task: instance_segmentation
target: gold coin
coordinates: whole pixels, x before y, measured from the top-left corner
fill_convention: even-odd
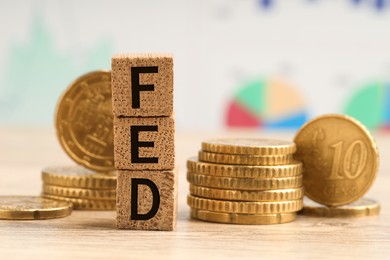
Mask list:
[[[222,223],[233,224],[256,225],[280,224],[294,221],[296,218],[296,213],[290,213],[268,214],[253,214],[231,213],[217,212],[213,211],[203,210],[192,208],[190,212],[192,218],[210,222]]]
[[[296,200],[285,201],[271,202],[249,202],[227,201],[207,199],[188,195],[187,198],[187,204],[193,208],[212,211],[234,213],[256,214],[260,213],[263,214],[267,214],[292,212],[296,212],[302,209],[302,199]]]
[[[290,164],[293,160],[292,154],[286,155],[262,156],[242,155],[228,154],[208,153],[210,152],[199,151],[198,157],[200,161],[215,163],[223,164],[244,165],[270,166],[277,165],[283,165]]]
[[[294,200],[303,198],[303,188],[286,189],[276,190],[253,191],[245,190],[239,190],[219,189],[203,187],[190,184],[190,194],[199,197],[213,199],[221,200],[240,201],[275,201]]]
[[[309,216],[324,217],[358,217],[378,215],[380,211],[380,205],[376,201],[369,199],[363,198],[356,201],[350,204],[341,206],[332,207],[324,206],[305,198],[304,201],[304,205],[303,209],[298,213],[300,214]]]
[[[257,166],[235,165],[228,165],[218,164],[203,162],[198,161],[198,157],[192,157],[187,160],[187,168],[189,172],[210,175],[229,177],[250,178],[268,178],[291,177],[301,175],[302,167],[302,162],[294,161],[289,164],[285,165],[271,166]]]
[[[116,198],[116,190],[114,189],[110,190],[94,189],[87,189],[77,188],[63,187],[51,185],[44,184],[43,187],[43,192],[46,194],[61,196],[65,197],[85,199],[98,200],[115,200]]]
[[[78,188],[106,189],[116,189],[116,185],[117,179],[116,172],[111,172],[106,174],[102,173],[96,173],[80,166],[65,166],[63,167],[48,167],[42,170],[42,178],[44,183],[51,185]]]
[[[199,186],[206,187],[223,189],[246,190],[275,190],[282,189],[297,188],[302,186],[302,176],[289,177],[281,178],[260,178],[256,179],[244,178],[240,178],[218,177],[187,172],[187,179],[189,183]]]
[[[230,154],[249,155],[268,156],[273,155],[283,155],[292,154],[295,152],[296,148],[295,144],[290,141],[276,140],[272,139],[248,138],[224,138],[220,139],[215,139],[209,140],[202,142],[202,150],[207,152],[216,153]]]
[[[108,71],[94,71],[80,77],[73,82],[64,93],[58,103],[56,113],[55,124],[59,141],[61,145],[68,155],[77,163],[94,170],[107,172],[114,170],[113,124],[113,117],[111,101],[112,97],[111,92],[111,73]]]
[[[40,197],[32,196],[0,196],[0,219],[17,220],[30,220],[47,219],[60,218],[65,217],[71,214],[72,210],[72,203],[63,201],[59,201]]]
[[[311,199],[322,204],[330,206],[338,206],[348,204],[362,197],[368,190],[372,184],[377,174],[379,159],[377,147],[373,138],[369,132],[361,123],[350,117],[342,115],[325,115],[314,119],[303,126],[296,135],[294,140],[297,146],[297,151],[293,157],[303,163],[303,170],[305,193]]]
[[[116,208],[116,201],[114,200],[108,201],[110,200],[93,200],[85,199],[71,198],[43,193],[42,196],[45,198],[47,198],[60,201],[67,201],[72,203],[73,205],[73,209],[78,210],[115,210]]]

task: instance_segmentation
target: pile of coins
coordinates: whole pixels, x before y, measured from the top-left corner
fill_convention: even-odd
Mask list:
[[[202,142],[202,149],[197,157],[190,158],[187,162],[187,179],[190,184],[190,195],[188,195],[187,202],[191,209],[191,217],[205,221],[238,224],[275,224],[291,222],[296,219],[296,212],[302,208],[303,189],[302,184],[302,163],[293,160],[293,155],[296,150],[294,142],[264,139],[216,139]]]
[[[116,185],[117,177],[115,172],[108,173],[97,173],[79,166],[68,166],[66,167],[49,167],[42,170],[43,189],[42,196],[46,198],[72,202],[74,209],[95,210],[114,210],[116,202]]]
[[[74,81],[63,94],[58,103],[55,122],[59,142],[66,153],[80,166],[50,167],[42,170],[43,189],[42,196],[47,198],[72,202],[74,209],[105,210],[114,210],[116,201],[116,175],[114,171],[113,130],[113,118],[111,102],[111,73],[107,71],[96,71],[84,75]]]

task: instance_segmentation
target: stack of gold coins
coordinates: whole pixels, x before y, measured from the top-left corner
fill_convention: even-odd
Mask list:
[[[375,141],[366,127],[355,119],[344,115],[331,114],[318,117],[306,123],[297,133],[294,140],[297,146],[297,151],[293,157],[303,162],[303,180],[306,196],[303,209],[300,214],[309,216],[328,217],[354,217],[378,215],[380,211],[380,205],[372,199],[362,198],[374,181],[377,174],[379,161],[378,150]]]
[[[275,224],[291,222],[296,219],[296,212],[302,208],[303,189],[302,184],[302,164],[291,157],[297,148],[293,142],[265,139],[215,139],[202,142],[202,149],[197,157],[190,158],[187,162],[187,179],[190,184],[190,195],[188,195],[187,203],[191,208],[191,217],[205,221],[238,224]]]
[[[42,195],[47,198],[70,201],[75,209],[106,210],[115,210],[116,190],[116,175],[114,171],[113,126],[113,118],[111,102],[111,73],[107,71],[96,71],[84,75],[74,81],[65,91],[59,101],[56,112],[55,124],[59,141],[64,150],[79,166],[53,167],[46,168],[42,170],[43,188]]]
[[[67,166],[65,167],[48,167],[42,170],[43,189],[42,196],[46,198],[69,201],[73,203],[73,208],[76,209],[101,210],[114,210],[116,201],[116,182],[117,178],[115,172],[108,173],[97,173],[79,166]]]

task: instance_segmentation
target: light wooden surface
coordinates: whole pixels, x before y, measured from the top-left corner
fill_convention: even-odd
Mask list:
[[[381,162],[378,178],[366,196],[378,200],[382,206],[381,216],[351,219],[330,219],[299,216],[296,222],[281,225],[255,226],[231,225],[208,223],[190,219],[186,198],[188,191],[188,185],[185,179],[185,162],[188,157],[196,155],[200,147],[201,140],[211,137],[228,136],[258,136],[291,139],[294,133],[246,133],[242,132],[228,133],[177,133],[177,161],[180,167],[179,187],[179,215],[176,230],[172,232],[140,231],[117,230],[115,226],[115,212],[75,211],[67,218],[52,220],[30,221],[0,221],[0,259],[36,258],[47,259],[77,259],[84,258],[121,259],[133,258],[138,259],[196,259],[229,258],[233,259],[252,258],[292,258],[303,259],[336,258],[389,259],[390,255],[390,136],[378,135],[376,139],[380,148]],[[24,128],[14,128],[0,127],[0,195],[38,195],[41,191],[40,171],[44,167],[52,165],[66,165],[72,163],[61,149],[52,129]]]

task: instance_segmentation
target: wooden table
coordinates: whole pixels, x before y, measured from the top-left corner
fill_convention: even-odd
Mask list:
[[[180,167],[179,190],[179,215],[176,231],[170,232],[117,230],[115,226],[115,212],[111,211],[102,212],[96,211],[74,211],[71,216],[61,219],[33,221],[0,221],[0,259],[21,258],[63,259],[91,258],[114,259],[134,258],[169,259],[256,258],[263,258],[267,257],[282,258],[288,257],[302,259],[335,258],[386,258],[390,256],[390,136],[377,135],[377,141],[380,149],[381,163],[378,178],[366,196],[378,200],[383,207],[380,216],[351,219],[333,219],[299,216],[297,221],[288,224],[261,226],[232,225],[208,223],[190,219],[186,198],[188,187],[185,177],[185,163],[187,158],[196,155],[202,139],[213,137],[232,136],[240,137],[247,136],[258,136],[291,139],[294,133],[233,132],[197,133],[179,133],[176,141],[178,162]],[[0,195],[38,195],[41,191],[40,171],[43,167],[57,165],[67,165],[73,163],[60,148],[52,129],[26,128],[14,128],[0,127]]]

